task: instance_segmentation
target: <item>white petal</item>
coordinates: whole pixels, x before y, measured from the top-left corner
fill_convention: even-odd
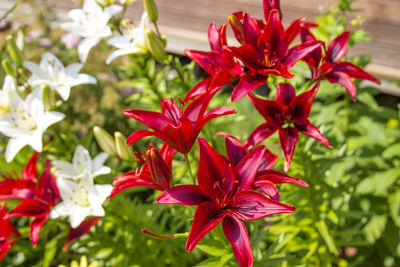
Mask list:
[[[75,63],[71,64],[65,68],[65,73],[66,71],[67,76],[75,77],[79,72],[82,69],[83,65],[84,64],[79,63]]]
[[[52,161],[52,165],[58,169],[59,170],[55,171],[55,175],[58,179],[58,177],[69,178],[71,179],[75,177],[77,174],[74,169],[73,165],[71,163],[63,161]]]
[[[70,93],[71,89],[70,86],[64,85],[65,86],[60,86],[56,88],[56,90],[60,96],[64,101],[68,100]]]
[[[51,210],[50,214],[50,218],[53,219],[63,216],[65,216],[69,214],[71,206],[69,203],[62,201],[64,202],[62,202],[58,204]]]
[[[93,163],[93,171],[96,172],[103,168],[104,163],[107,159],[109,157],[107,153],[103,152],[102,152],[94,158]]]
[[[113,189],[114,188],[110,185],[95,185],[95,190],[97,191],[98,199],[99,197],[98,201],[102,204],[105,200],[111,193]]]
[[[5,158],[7,162],[11,162],[14,158],[17,153],[27,144],[25,140],[21,138],[22,139],[10,139],[7,145],[7,147],[5,153]]]
[[[114,46],[118,48],[124,48],[129,47],[130,44],[132,39],[130,37],[123,35],[119,36],[116,36],[112,38],[107,41],[107,44]]]
[[[104,12],[108,14],[110,18],[111,17],[114,16],[116,13],[121,12],[123,8],[121,6],[117,5],[113,5],[109,6],[105,8],[104,7]]]
[[[114,60],[114,59],[123,55],[125,55],[135,53],[135,50],[133,49],[119,49],[121,50],[117,50],[111,53],[106,60],[106,64],[108,64]]]
[[[29,146],[30,145],[35,151],[40,152],[41,152],[43,147],[42,138],[42,136],[43,132],[39,130],[36,130],[33,135],[29,136],[26,136],[25,139]]]
[[[65,115],[59,112],[45,112],[45,114],[43,120],[43,124],[45,129],[51,125],[61,120],[65,117]]]
[[[76,78],[70,81],[70,84],[72,87],[77,85],[84,84],[96,84],[97,82],[96,78],[93,77],[93,76],[86,74],[78,74]]]
[[[33,63],[35,62],[28,61],[24,61],[23,64],[24,67],[29,70],[32,74],[32,75],[31,79],[34,81],[37,79],[48,79],[48,77],[44,71],[38,66],[40,65]]]
[[[57,178],[56,182],[61,196],[61,198],[64,202],[69,203],[73,203],[73,198],[74,196],[73,191],[75,191],[75,192],[79,190],[79,188],[78,184],[74,182],[64,178]]]
[[[86,217],[90,215],[90,212],[88,208],[76,208],[72,210],[70,214],[70,223],[72,228],[76,228],[83,222]]]
[[[91,171],[93,167],[93,163],[89,153],[83,146],[79,145],[78,145],[75,150],[73,157],[72,163],[76,171],[80,172],[78,173],[83,173],[85,170],[86,169]]]
[[[78,55],[81,62],[85,62],[89,53],[89,52],[99,41],[99,39],[97,38],[85,38],[87,39],[83,39],[79,42],[78,49]]]

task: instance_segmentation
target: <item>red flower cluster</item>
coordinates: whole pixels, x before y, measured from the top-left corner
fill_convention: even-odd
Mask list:
[[[30,240],[34,248],[39,240],[40,230],[49,218],[51,209],[60,201],[60,197],[59,190],[53,177],[50,171],[51,166],[50,161],[46,161],[45,169],[38,180],[37,175],[37,165],[39,153],[35,152],[30,159],[25,167],[22,171],[20,179],[8,177],[2,177],[4,178],[0,183],[0,201],[12,199],[17,199],[22,201],[16,207],[7,213],[5,202],[0,207],[0,261],[7,253],[13,244],[18,241],[19,233],[13,227],[9,221],[10,218],[29,217],[34,218],[30,226]],[[65,250],[71,241],[77,239],[88,232],[91,226],[95,225],[99,218],[95,217],[84,221],[81,225],[74,229],[70,228],[64,247]]]
[[[217,28],[214,22],[210,24],[208,35],[211,51],[207,52],[186,49],[185,54],[200,65],[210,76],[200,82],[187,93],[180,107],[170,99],[161,99],[161,113],[141,110],[125,110],[124,114],[150,127],[154,131],[138,130],[128,138],[128,146],[146,136],[156,136],[165,142],[160,152],[152,145],[147,153],[147,162],[139,158],[142,168],[115,178],[112,197],[128,187],[141,186],[163,191],[156,201],[161,204],[180,204],[190,206],[197,205],[186,246],[187,251],[193,250],[203,237],[221,222],[225,234],[232,247],[239,266],[252,266],[253,258],[249,237],[243,221],[250,221],[274,214],[294,212],[295,208],[279,202],[280,198],[277,184],[289,183],[307,187],[306,183],[299,179],[270,169],[278,157],[269,152],[265,147],[256,145],[278,131],[285,162],[285,172],[289,170],[300,132],[331,148],[326,137],[308,119],[319,85],[319,81],[324,80],[344,86],[351,95],[355,98],[355,88],[351,78],[365,79],[378,83],[378,80],[352,64],[341,60],[345,54],[349,33],[345,33],[339,36],[325,50],[325,44],[312,35],[310,28],[318,26],[314,23],[306,23],[304,18],[296,20],[286,29],[282,26],[279,0],[264,0],[264,13],[266,22],[256,19],[244,12],[237,12],[228,17],[228,21],[240,46],[236,47],[228,45],[226,35],[227,22]],[[247,95],[253,105],[266,121],[255,129],[244,144],[234,137],[226,133],[217,133],[225,138],[227,157],[220,155],[202,138],[198,139],[200,157],[198,162],[197,179],[198,184],[173,186],[172,175],[172,158],[177,150],[187,157],[203,126],[212,119],[221,116],[236,113],[232,108],[220,107],[206,112],[209,103],[220,88],[235,81],[239,81],[232,91],[231,101],[236,101]],[[295,77],[290,70],[299,60],[306,61],[311,70],[311,84],[315,83],[314,87],[298,95],[290,83],[282,83],[277,85],[275,100],[266,100],[255,96],[251,91],[267,82],[269,75],[280,76],[287,79]],[[300,33],[302,44],[291,45],[294,40]],[[142,232],[155,236],[147,231]]]

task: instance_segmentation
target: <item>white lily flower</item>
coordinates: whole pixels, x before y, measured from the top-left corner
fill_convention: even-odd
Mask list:
[[[8,114],[8,113],[12,112],[12,108],[17,106],[22,100],[19,96],[16,91],[16,87],[14,81],[14,80],[11,76],[7,75],[4,80],[3,86],[1,91],[0,92],[0,118],[4,115]]]
[[[133,25],[128,25],[123,31],[123,35],[114,37],[107,41],[108,45],[109,44],[119,49],[113,52],[112,52],[106,60],[106,64],[108,64],[116,58],[123,55],[132,54],[145,53],[147,52],[147,48],[145,44],[145,32],[148,27],[150,21],[147,12],[143,12],[140,23],[138,27],[134,27]]]
[[[70,11],[68,15],[72,20],[72,22],[62,23],[61,28],[84,38],[78,43],[78,55],[81,62],[85,62],[91,48],[95,46],[101,39],[106,37],[111,36],[112,32],[108,24],[109,19],[114,15],[122,10],[122,7],[118,5],[114,5],[108,6],[103,9],[95,0],[85,0],[82,9],[74,9]]]
[[[43,133],[48,127],[64,118],[64,114],[57,112],[49,112],[44,110],[40,89],[36,89],[23,100],[16,94],[13,97],[10,105],[11,111],[0,117],[0,132],[9,137],[10,137],[5,153],[5,158],[7,162],[10,162],[15,156],[24,146],[29,145],[36,151],[41,152],[42,148],[42,137]]]
[[[79,72],[83,66],[83,65],[79,63],[75,63],[65,67],[63,65],[56,56],[49,52],[47,52],[42,55],[42,58],[40,64],[36,64],[30,61],[24,61],[23,66],[29,70],[32,74],[32,75],[27,82],[33,86],[36,86],[44,84],[48,85],[50,88],[58,92],[58,93],[64,101],[68,99],[70,94],[71,87],[81,84],[93,84],[97,82],[93,76],[86,74],[79,74]]]
[[[92,177],[86,168],[82,174],[78,182],[63,178],[58,178],[56,182],[59,190],[62,201],[51,210],[50,217],[54,219],[63,216],[69,216],[70,223],[72,228],[78,227],[84,220],[87,216],[96,216],[100,217],[105,215],[102,205],[106,199],[111,193],[113,187],[110,185],[94,185]]]
[[[72,163],[67,162],[63,161],[52,161],[52,165],[57,168],[55,175],[58,178],[68,178],[74,180],[78,178],[87,170],[93,178],[100,175],[107,174],[111,172],[110,168],[103,165],[105,161],[108,157],[108,153],[101,153],[93,159],[91,157],[89,153],[83,146],[80,145],[76,147],[73,157]]]

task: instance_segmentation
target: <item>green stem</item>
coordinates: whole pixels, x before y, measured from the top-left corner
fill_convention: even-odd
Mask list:
[[[6,19],[10,13],[12,13],[16,8],[22,1],[23,0],[17,0],[14,4],[0,19],[1,20]]]
[[[187,165],[189,174],[191,178],[191,181],[195,184],[196,181],[193,175],[189,160],[188,155],[188,153],[185,153],[184,156],[186,164]]]

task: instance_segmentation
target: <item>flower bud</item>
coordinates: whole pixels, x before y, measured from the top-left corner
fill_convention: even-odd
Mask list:
[[[12,59],[16,64],[17,66],[21,66],[23,62],[23,58],[22,51],[20,50],[15,42],[14,38],[10,35],[6,37],[7,43],[7,50]]]
[[[144,5],[145,11],[146,11],[148,15],[150,20],[155,24],[158,19],[158,12],[157,7],[154,1],[155,0],[144,0]]]
[[[123,134],[119,132],[115,132],[114,134],[117,152],[120,158],[125,161],[131,161],[133,156],[134,156],[132,147],[127,145],[127,139]]]
[[[115,142],[111,135],[106,131],[100,127],[96,126],[95,126],[93,130],[94,135],[98,143],[102,150],[112,157],[116,157],[118,156]]]
[[[169,167],[160,153],[153,145],[151,145],[149,150],[147,153],[147,163],[152,177],[154,182],[158,185],[165,189],[170,188],[173,186],[172,177],[172,171],[170,167]]]
[[[12,65],[10,61],[7,59],[3,59],[5,60],[2,60],[1,64],[3,68],[6,73],[7,74],[14,78],[16,78],[16,74],[17,74],[15,69]]]
[[[41,91],[42,89],[42,100],[44,108],[47,111],[51,110],[54,108],[56,100],[55,96],[51,89],[50,89],[48,85],[43,85]]]
[[[96,0],[97,3],[103,7],[106,7],[114,4],[115,2],[115,0]]]
[[[163,42],[161,39],[154,31],[150,30],[146,30],[145,37],[145,42],[147,47],[153,56],[158,60],[163,60],[165,57],[165,47]]]

